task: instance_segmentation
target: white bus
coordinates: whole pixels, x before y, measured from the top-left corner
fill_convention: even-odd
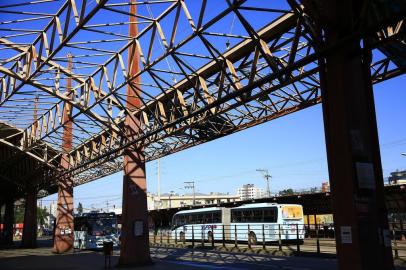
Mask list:
[[[261,242],[289,241],[302,243],[305,235],[304,227],[303,210],[302,205],[292,204],[257,203],[253,204],[246,204],[235,208],[214,207],[180,211],[173,216],[172,223],[172,238],[180,241],[184,241],[193,239],[198,241],[203,239],[210,242],[222,240],[229,241],[245,241],[254,244]]]

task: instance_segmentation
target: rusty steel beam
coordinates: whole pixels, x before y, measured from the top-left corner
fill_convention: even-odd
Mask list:
[[[174,108],[165,108],[165,111],[180,111],[184,117],[188,116],[191,105],[184,102],[189,94],[186,91],[194,87],[191,79],[184,79],[171,88],[164,94],[159,95],[156,99],[142,106],[139,110],[132,112],[132,116],[140,115],[145,127],[146,122],[153,121],[161,122],[154,116],[156,115],[165,118],[164,113],[160,104],[164,106],[171,106]],[[263,28],[258,35],[263,40],[269,40],[283,33],[295,24],[296,20],[292,14],[287,14],[271,24]],[[220,62],[226,59],[230,62],[234,62],[240,59],[245,55],[253,50],[256,45],[253,41],[244,41],[231,49],[219,58]],[[77,148],[86,151],[90,154],[96,150],[100,150],[101,148],[96,148],[94,143],[100,144],[101,141],[105,143],[109,136],[118,141],[123,140],[115,133],[106,128],[106,131],[102,133],[97,137],[93,138],[88,142],[84,143],[84,145]],[[223,67],[219,67],[218,60],[214,60],[205,65],[196,72],[197,75],[193,76],[195,82],[197,78],[201,81],[220,71],[226,73]],[[177,106],[173,105],[176,103],[180,104]],[[211,99],[213,100],[216,98],[212,96]],[[76,154],[71,153],[71,157]],[[200,91],[205,91],[205,89],[201,89]],[[136,78],[139,76],[133,76]]]
[[[161,5],[160,14],[136,14],[142,29],[133,37],[110,31],[108,28],[132,23],[112,22],[89,24],[90,18],[98,18],[99,13],[108,12],[135,16],[116,7],[131,5],[131,3],[110,4],[104,1],[91,5],[77,5],[72,1],[66,1],[32,43],[20,44],[11,41],[16,35],[0,38],[1,49],[15,50],[16,55],[0,60],[5,76],[0,78],[0,111],[2,107],[14,106],[20,95],[25,92],[24,85],[37,87],[47,100],[51,97],[53,105],[42,110],[41,116],[24,127],[24,140],[18,143],[7,141],[31,153],[43,141],[49,144],[58,144],[62,139],[62,131],[66,122],[60,113],[64,107],[73,106],[74,113],[71,117],[75,120],[72,133],[74,147],[67,156],[58,155],[47,159],[50,164],[58,164],[64,159],[71,165],[64,173],[75,173],[75,185],[83,183],[121,169],[119,164],[125,149],[131,145],[144,146],[145,160],[151,160],[208,141],[316,104],[321,101],[317,59],[320,55],[327,55],[332,48],[321,48],[314,35],[315,29],[301,9],[274,11],[281,16],[268,21],[263,28],[257,30],[243,15],[244,8],[254,12],[263,12],[267,9],[252,7],[244,1],[229,3],[212,18],[205,20],[207,9],[204,0],[197,14],[189,12],[187,3],[183,1],[157,2],[137,2],[147,11],[150,5]],[[371,69],[374,84],[404,73],[404,67],[392,64],[402,63],[396,55],[399,46],[385,47],[387,53],[385,58],[374,63]],[[79,71],[74,73],[63,67],[65,59],[56,53],[64,48],[87,52],[92,50],[95,57],[84,54],[76,57],[85,57],[86,61],[76,60],[79,69],[93,67],[91,72],[79,75]],[[381,46],[390,40],[398,40],[404,25],[401,21],[369,34],[377,43],[371,49]],[[55,77],[70,77],[75,81],[73,101],[52,89],[58,86]],[[211,27],[220,22],[228,24],[225,18],[234,15],[241,31],[237,34],[212,32]],[[141,68],[135,73],[130,73],[129,65],[124,64],[123,55],[137,55],[141,57]],[[209,41],[212,36],[234,38],[233,46],[225,51]],[[95,40],[82,35],[79,41],[73,40],[79,31],[88,31],[109,36],[113,39]],[[137,134],[125,134],[125,118],[138,119]],[[129,88],[131,94],[140,98],[140,108],[130,109],[125,106]],[[189,33],[177,40],[182,15]],[[192,43],[198,43],[200,52],[191,52],[183,49]],[[180,77],[179,81],[169,82],[164,73]],[[203,63],[195,66],[186,61],[188,56]],[[72,15],[66,23],[58,21],[69,11]],[[108,44],[118,40],[123,44],[110,50]],[[162,25],[171,14],[174,19],[173,25]],[[172,62],[167,69],[159,65],[166,61]],[[148,76],[149,80],[137,81],[141,76]],[[140,42],[147,37],[151,37],[146,44]],[[347,38],[351,39],[362,33],[358,32]],[[102,61],[92,60],[100,56],[104,57]],[[162,51],[152,49],[161,45]],[[274,10],[268,9],[268,14],[273,15]],[[93,47],[88,44],[102,44]],[[69,28],[69,22],[75,26]],[[6,25],[11,22],[0,22]]]
[[[378,82],[382,80],[382,79],[386,77],[388,78],[395,75],[396,74],[402,74],[403,71],[400,69],[396,69],[392,71],[381,67],[378,67],[383,65],[388,66],[389,62],[389,61],[385,60],[387,61],[380,61],[372,66],[375,68],[381,71],[386,71],[380,74],[379,75],[380,72],[376,73],[374,77],[373,76],[374,82]],[[118,150],[112,150],[112,151],[107,153],[108,154],[103,154],[97,157],[101,157],[100,161],[102,162],[106,160],[110,160],[112,157],[110,156],[115,156],[113,151],[115,151],[116,151],[117,155],[121,155],[120,149]],[[152,141],[156,141],[163,138],[164,137],[152,137]],[[302,104],[297,107],[306,107],[307,105]],[[209,110],[210,105],[209,104],[205,110]],[[252,122],[254,123],[256,122],[260,123],[262,121],[256,121],[256,120]],[[318,99],[311,99],[312,103],[313,102]],[[190,123],[190,126],[193,127],[193,123]],[[160,130],[164,130],[169,128],[163,128]],[[108,137],[103,140],[108,141]],[[117,140],[122,140],[119,142],[123,142],[122,138]],[[313,74],[317,73],[314,69]],[[393,74],[391,75],[387,75],[388,73]],[[237,128],[233,129],[236,130],[240,130]],[[275,77],[275,74],[271,76]],[[270,113],[275,113],[271,111],[270,111]],[[262,80],[265,81],[270,79],[265,79],[267,80]],[[204,121],[206,120],[202,120],[200,121]],[[144,143],[146,142],[144,139]],[[113,145],[117,145],[115,144],[113,143]],[[87,149],[91,149],[90,147]],[[218,114],[220,115],[219,111]],[[84,159],[80,159],[83,160],[84,162]],[[220,104],[222,103],[217,103]],[[85,166],[87,165],[86,163]]]
[[[53,251],[57,253],[64,253],[73,249],[74,235],[74,231],[73,212],[74,208],[73,203],[73,180],[71,175],[67,174],[58,179],[58,204],[54,242]],[[63,158],[61,160],[61,167],[66,170],[70,168],[70,161],[67,155],[72,148],[73,130],[73,123],[71,118],[72,112],[72,106],[65,106],[63,114],[65,121],[64,125],[62,147]],[[67,91],[66,96],[71,99],[73,97],[72,84],[71,78],[67,78]],[[68,69],[70,72],[72,68],[71,55],[67,55],[70,61],[68,64]]]

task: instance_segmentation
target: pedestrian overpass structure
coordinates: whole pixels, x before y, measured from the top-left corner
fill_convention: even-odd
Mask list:
[[[0,203],[6,205],[5,224],[12,224],[12,207],[15,200],[25,197],[26,207],[23,246],[35,246],[36,197],[58,192],[58,216],[54,250],[59,253],[71,250],[73,237],[69,232],[73,225],[73,187],[124,170],[123,217],[123,239],[120,258],[121,265],[145,264],[149,262],[146,197],[145,163],[321,103],[323,111],[332,195],[332,203],[337,233],[343,225],[351,228],[351,244],[337,239],[337,249],[340,269],[368,269],[375,265],[387,269],[393,269],[392,253],[384,240],[388,237],[386,212],[383,197],[383,185],[373,97],[373,85],[404,74],[406,64],[405,25],[404,21],[405,5],[404,1],[350,1],[286,0],[282,1],[236,0],[170,0],[166,1],[104,0],[42,0],[27,2],[21,0],[0,5]],[[136,235],[134,227],[141,228]]]

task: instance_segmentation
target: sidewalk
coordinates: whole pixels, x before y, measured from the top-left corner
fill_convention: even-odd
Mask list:
[[[57,269],[65,270],[76,269],[105,269],[104,264],[104,257],[100,252],[87,251],[58,255],[52,253],[50,247],[45,248],[29,249],[14,249],[0,250],[0,269],[14,270],[15,269],[48,269],[52,270]],[[149,266],[133,268],[134,269],[168,270],[173,269],[187,270],[188,269],[204,269],[199,267],[195,267],[190,265],[185,265],[159,260],[154,260],[154,264]],[[118,260],[118,256],[111,256],[111,268],[117,265]],[[122,269],[133,269],[131,268],[119,268]]]

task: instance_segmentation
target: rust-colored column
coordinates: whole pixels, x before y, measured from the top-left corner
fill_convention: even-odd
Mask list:
[[[58,186],[58,204],[53,252],[57,253],[61,253],[69,251],[73,248],[73,244],[74,238],[73,233],[74,229],[73,218],[73,181],[70,175],[65,175],[59,179]],[[66,102],[63,113],[64,125],[62,141],[62,151],[61,168],[68,169],[70,165],[68,153],[72,149],[73,127],[73,123],[71,118],[72,110],[72,106]],[[66,88],[68,92],[68,97],[73,98],[73,93],[71,90],[71,78],[68,78]],[[68,58],[68,70],[71,71],[72,67],[71,55],[69,53]]]
[[[36,241],[37,239],[37,193],[34,187],[27,188],[25,200],[25,209],[24,216],[23,231],[22,238],[21,247],[26,248],[35,248],[37,245]]]
[[[14,199],[12,198],[6,198],[5,205],[4,217],[3,238],[4,244],[8,245],[12,245],[13,243],[13,234],[14,214]]]
[[[3,243],[4,241],[3,237],[4,225],[2,211],[3,213],[3,207],[4,203],[3,198],[1,198],[0,203],[0,222],[1,226],[0,231],[0,243]]]
[[[383,193],[383,177],[381,165],[377,128],[370,70],[371,56],[367,47],[363,52],[360,47],[361,39],[356,40],[348,40],[327,54],[321,61],[321,79],[326,140],[334,219],[336,235],[338,264],[340,270],[349,269],[359,270],[374,269],[393,269],[393,263],[386,211]],[[359,22],[359,12],[356,8],[359,2],[350,0],[331,0],[319,5],[320,13],[323,19],[320,25],[324,30],[327,46],[335,45],[342,38],[352,34]]]
[[[124,162],[123,194],[121,248],[119,262],[119,266],[134,266],[150,264],[151,262],[149,246],[148,218],[147,205],[147,196],[145,166],[145,162],[143,146],[133,146],[125,149]],[[127,88],[127,110],[133,111],[140,107],[141,103],[139,96],[138,98],[139,91],[129,86]],[[129,72],[130,76],[137,73],[139,66],[139,54],[136,46],[129,47]],[[130,139],[135,137],[139,130],[140,120],[127,116],[125,123],[126,134]],[[134,37],[138,34],[137,24],[135,24],[136,20],[135,16],[130,16],[129,36]],[[140,87],[140,77],[138,77],[132,82],[136,87]],[[136,5],[130,5],[130,14],[136,14]]]

